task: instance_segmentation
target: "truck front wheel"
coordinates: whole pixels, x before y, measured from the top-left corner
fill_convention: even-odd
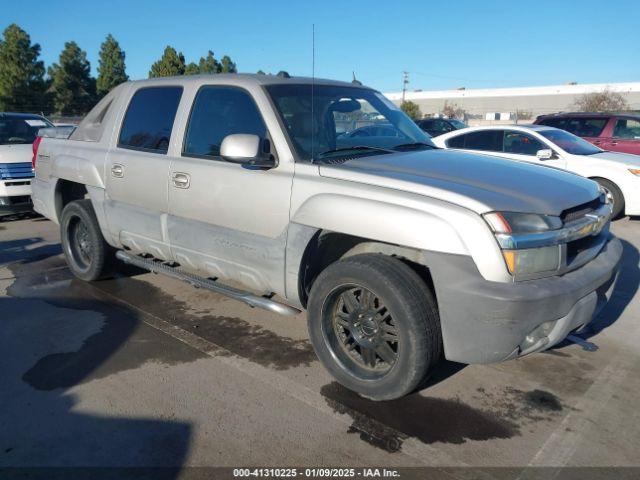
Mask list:
[[[94,211],[90,199],[71,201],[62,211],[60,225],[63,251],[70,269],[75,276],[86,281],[93,281],[107,276],[111,269],[114,257],[113,248],[106,243],[103,237]]]
[[[442,343],[438,313],[432,293],[420,277],[407,265],[395,258],[379,254],[363,254],[347,258],[332,264],[321,273],[313,284],[308,303],[308,324],[311,341],[318,357],[325,367],[341,384],[365,397],[376,400],[388,400],[402,397],[415,389],[442,355]]]

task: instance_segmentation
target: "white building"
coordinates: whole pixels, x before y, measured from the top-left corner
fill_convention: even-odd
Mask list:
[[[465,89],[434,91],[405,91],[405,98],[419,105],[422,113],[426,116],[433,116],[441,113],[446,103],[465,112],[465,117],[472,123],[484,123],[488,121],[502,121],[513,122],[517,116],[519,120],[530,120],[541,114],[575,110],[574,104],[582,96],[589,93],[600,92],[606,89],[622,94],[632,110],[640,110],[640,82],[626,83],[594,84],[573,84],[537,87],[481,89]],[[384,94],[398,105],[402,102],[402,92]]]

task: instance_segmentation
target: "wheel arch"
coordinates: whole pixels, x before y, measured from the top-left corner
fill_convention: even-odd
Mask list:
[[[59,223],[63,209],[69,203],[76,200],[86,199],[90,199],[103,236],[107,242],[112,246],[117,246],[109,232],[107,220],[104,211],[104,206],[105,192],[103,188],[91,186],[61,178],[57,180],[54,191],[54,202],[56,219]]]
[[[310,291],[319,274],[331,264],[342,259],[365,253],[378,253],[397,258],[412,268],[431,290],[435,299],[435,291],[431,274],[424,252],[417,249],[379,241],[372,239],[326,229],[309,229],[302,226],[300,234],[305,231],[307,239],[303,249],[298,253],[298,260],[291,257],[288,250],[287,260],[295,262],[286,271],[296,274],[287,276],[287,296],[291,297],[290,293],[295,293],[299,306],[306,307]],[[295,272],[291,271],[295,268]]]

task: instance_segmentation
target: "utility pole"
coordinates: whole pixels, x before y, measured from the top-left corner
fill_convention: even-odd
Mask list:
[[[405,100],[405,95],[407,86],[409,82],[409,72],[405,71],[403,71],[403,79],[402,96],[402,100],[403,104]]]

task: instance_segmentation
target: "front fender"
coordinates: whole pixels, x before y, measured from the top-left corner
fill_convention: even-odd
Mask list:
[[[469,255],[468,250],[454,228],[435,212],[425,212],[406,207],[373,200],[337,194],[320,194],[306,200],[293,216],[292,221],[300,224],[388,243],[419,249]]]
[[[298,224],[421,250],[471,256],[482,276],[487,280],[501,282],[512,281],[506,269],[500,249],[493,235],[480,215],[467,209],[439,200],[406,193],[395,192],[388,198],[378,200],[333,193],[321,193],[306,199],[293,214],[291,221]]]

